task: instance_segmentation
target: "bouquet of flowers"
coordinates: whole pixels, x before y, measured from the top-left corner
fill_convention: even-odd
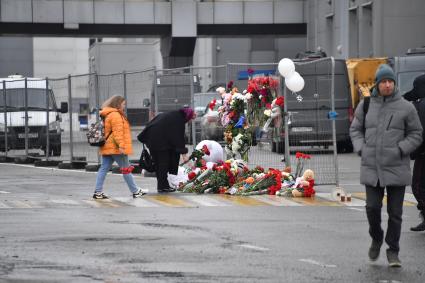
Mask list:
[[[250,77],[248,81],[248,87],[244,92],[248,99],[247,98],[248,105],[247,109],[249,122],[253,125],[260,126],[264,124],[264,118],[263,111],[266,109],[271,109],[271,104],[276,96],[278,85],[278,80],[273,78],[269,76],[259,76],[254,78]]]
[[[205,166],[205,162],[201,162],[203,161],[202,158],[205,155],[210,155],[210,152],[207,146],[205,145],[204,145],[201,150],[195,149],[193,151],[189,157],[188,160],[180,164],[180,166],[182,166],[186,164],[190,161],[194,161],[195,168],[196,167],[203,167]]]
[[[281,187],[281,172],[278,170],[270,168],[268,172],[266,173],[258,167],[251,171],[246,171],[247,177],[236,183],[229,189],[227,193],[234,195],[241,195],[246,196],[250,195],[267,194],[275,194]],[[259,173],[251,173],[255,171]]]
[[[200,193],[204,191],[204,190],[208,188],[208,182],[207,178],[211,175],[213,171],[211,169],[207,169],[203,171],[202,171],[197,175],[191,179],[186,183],[181,185],[181,186],[177,189],[182,192],[193,193]]]
[[[233,138],[232,138],[231,142],[226,145],[225,149],[228,155],[229,155],[233,158],[235,158],[238,153],[239,153],[242,159],[246,161],[248,161],[248,156],[250,147],[251,139],[251,138],[247,131],[241,131]]]
[[[304,164],[306,159],[311,159],[311,156],[307,154],[300,152],[296,152],[297,165],[296,168],[295,174],[295,178],[300,177],[302,172],[303,172]]]
[[[281,95],[273,100],[271,104],[270,109],[266,109],[263,114],[268,118],[265,124],[264,123],[263,131],[267,132],[270,125],[273,120],[274,122],[274,128],[279,129],[281,125],[282,127],[283,121],[282,116],[284,103],[284,99]]]

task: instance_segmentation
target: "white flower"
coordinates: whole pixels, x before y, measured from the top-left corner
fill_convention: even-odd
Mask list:
[[[220,94],[225,92],[225,88],[223,87],[219,87],[216,89],[216,93],[217,92]]]
[[[247,92],[247,90],[245,90],[244,89],[243,94],[246,94]]]
[[[263,96],[261,95],[259,95],[259,99],[262,99]]]
[[[265,116],[270,117],[272,113],[273,112],[269,109],[267,109],[264,111],[264,115],[267,115]]]
[[[245,100],[244,94],[243,96],[241,93],[235,93],[234,95],[233,93],[233,98],[236,99],[241,100]]]
[[[245,96],[246,100],[250,100],[252,98],[252,94],[250,93],[246,93]]]

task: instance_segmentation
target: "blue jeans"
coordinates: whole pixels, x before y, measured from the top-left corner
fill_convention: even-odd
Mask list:
[[[118,164],[120,168],[126,167],[130,166],[127,155],[102,155],[102,162],[97,175],[95,193],[101,193],[103,189],[103,184],[107,174],[111,168],[114,161]],[[134,179],[132,174],[123,174],[123,177],[132,193],[136,193],[138,189],[137,185],[135,184]]]

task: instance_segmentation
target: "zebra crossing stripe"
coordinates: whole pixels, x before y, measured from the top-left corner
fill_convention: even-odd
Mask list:
[[[361,206],[359,207],[364,207],[365,205],[365,201],[363,200],[352,197],[351,201],[350,202],[346,201],[344,202],[340,202],[340,204],[347,206],[354,207]],[[338,202],[338,200],[335,200],[330,193],[316,193],[317,196],[324,199],[331,201]]]
[[[335,200],[330,201],[326,199],[323,199],[317,195],[316,196],[310,197],[294,197],[290,199],[293,200],[293,201],[306,206],[342,206],[339,202],[333,201]]]
[[[235,196],[223,194],[219,194],[221,195],[214,196],[218,199],[223,199],[237,205],[244,206],[259,206],[270,205],[265,202],[250,197],[242,196]]]
[[[66,205],[75,206],[79,205],[80,203],[74,200],[68,199],[50,199],[50,201],[56,204]]]
[[[93,207],[98,208],[117,208],[123,206],[119,204],[110,199],[103,199],[101,200],[83,200],[83,202]]]
[[[2,209],[13,208],[11,207],[10,206],[5,204],[5,203],[0,201],[0,209]]]
[[[176,197],[165,195],[153,195],[145,197],[145,199],[150,200],[156,203],[167,206],[172,207],[195,207],[196,205],[192,203],[190,203],[182,199]]]
[[[221,201],[215,198],[210,195],[206,196],[207,195],[183,195],[182,198],[194,203],[195,203],[201,206],[219,207],[222,206],[231,206],[231,204],[229,202],[225,201]]]
[[[9,199],[8,204],[12,205],[13,208],[33,208],[27,203],[22,201],[16,200],[10,200]]]
[[[413,194],[411,193],[406,193],[405,196],[405,201],[407,201],[413,203],[415,205],[417,205],[417,201]]]
[[[256,196],[251,196],[251,197],[263,202],[264,202],[272,206],[302,206],[301,204],[290,200],[286,198],[272,195],[254,195]]]
[[[120,202],[124,203],[131,206],[138,207],[158,207],[161,206],[153,202],[149,201],[144,198],[140,198],[124,197],[120,197],[116,198],[113,198]]]
[[[364,192],[355,192],[357,193],[352,193],[352,196],[363,200],[366,200],[366,193]],[[406,199],[403,203],[403,206],[416,206],[416,204],[413,200],[411,201],[406,201]],[[387,196],[385,195],[383,199],[383,205],[387,205]],[[406,193],[405,196],[405,198],[407,194],[408,196],[408,193]]]

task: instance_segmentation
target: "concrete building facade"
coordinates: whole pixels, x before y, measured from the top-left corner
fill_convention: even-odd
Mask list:
[[[408,48],[420,47],[425,45],[425,8],[425,1],[420,0],[309,0],[306,2],[307,22],[307,49],[312,50],[323,50],[329,55],[339,58],[396,56],[405,54]]]

